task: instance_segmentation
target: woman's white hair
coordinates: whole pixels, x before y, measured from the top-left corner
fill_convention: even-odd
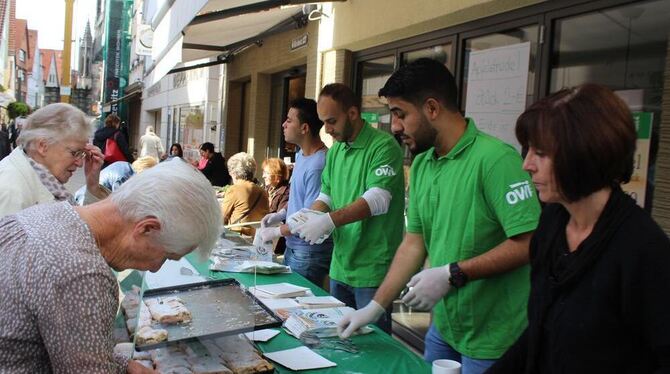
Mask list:
[[[197,245],[196,250],[202,260],[208,257],[222,230],[221,214],[214,190],[203,174],[188,163],[175,159],[158,165],[132,177],[113,193],[110,198],[117,206],[125,219],[135,222],[151,216],[157,218],[162,226],[157,240],[168,252],[179,255],[184,255]]]
[[[90,123],[83,112],[77,108],[69,104],[63,103],[54,103],[41,108],[30,115],[27,120],[17,140],[18,144],[25,149],[29,149],[34,142],[41,139],[45,139],[49,144],[53,144],[71,139],[82,140],[87,141],[91,134],[92,130]]]
[[[257,165],[255,159],[250,155],[244,152],[240,152],[230,157],[227,163],[228,167],[229,174],[233,177],[240,180],[253,180],[256,171]]]

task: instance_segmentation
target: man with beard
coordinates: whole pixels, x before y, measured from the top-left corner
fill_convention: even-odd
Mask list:
[[[540,210],[529,175],[522,170],[522,159],[514,148],[493,137],[478,131],[473,120],[462,116],[456,103],[457,91],[454,78],[444,65],[434,60],[420,59],[403,67],[393,74],[378,94],[387,98],[392,117],[392,129],[416,156],[411,169],[406,234],[396,254],[387,276],[369,305],[344,317],[339,327],[341,337],[347,337],[358,328],[377,319],[407,285],[407,292],[401,301],[416,310],[432,310],[433,320],[425,339],[425,359],[429,362],[439,359],[452,359],[463,363],[463,373],[482,373],[502,355],[524,329],[527,323],[525,310],[529,289],[528,249],[531,235],[537,224]],[[427,258],[430,266],[417,273]]]
[[[321,91],[317,104],[318,117],[323,121],[325,129],[336,141],[327,154],[326,164],[322,174],[321,192],[311,208],[326,213],[312,216],[292,231],[309,243],[319,243],[332,234],[334,246],[330,271],[330,293],[350,307],[359,308],[369,303],[388,270],[395,251],[402,239],[403,227],[404,185],[402,164],[403,158],[402,151],[397,141],[389,134],[373,128],[362,120],[360,113],[360,100],[348,86],[336,83],[327,85]],[[378,326],[390,334],[391,327],[390,311],[381,310]]]

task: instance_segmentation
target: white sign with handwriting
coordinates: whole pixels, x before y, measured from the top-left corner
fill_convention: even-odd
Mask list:
[[[525,110],[530,52],[530,41],[513,45],[488,49],[470,53],[467,80],[466,115],[474,120],[478,128],[482,131],[498,138],[520,150],[520,146],[516,139],[514,130],[517,118]]]

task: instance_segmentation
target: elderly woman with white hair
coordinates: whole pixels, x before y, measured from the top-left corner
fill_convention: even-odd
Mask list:
[[[83,112],[69,104],[57,103],[45,106],[29,116],[26,123],[17,140],[18,146],[11,154],[0,161],[0,217],[17,212],[32,205],[56,201],[67,201],[74,203],[73,197],[64,186],[76,170],[83,166],[86,177],[86,203],[105,198],[109,193],[98,184],[99,176],[104,157],[100,149],[88,143],[91,128]]]
[[[256,222],[261,220],[269,211],[269,205],[267,193],[264,189],[253,182],[257,164],[253,157],[246,153],[242,152],[234,155],[228,160],[228,171],[232,178],[233,184],[226,190],[221,207],[224,225],[235,225],[248,222]],[[255,233],[255,228],[248,226],[235,226],[230,229],[252,237]]]
[[[194,250],[206,259],[220,234],[221,219],[213,189],[207,179],[191,165],[177,160],[163,163],[131,178],[108,198],[86,206],[75,207],[65,202],[37,205],[0,220],[0,303],[0,372],[23,373],[142,373],[149,369],[134,361],[128,362],[113,356],[113,325],[118,305],[118,285],[110,267],[118,271],[129,269],[157,271],[167,259],[176,260]]]

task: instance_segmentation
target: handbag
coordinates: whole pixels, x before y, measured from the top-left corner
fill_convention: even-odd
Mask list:
[[[117,141],[115,139],[118,134],[118,132],[111,137],[106,139],[104,157],[104,161],[109,164],[118,161],[128,161],[118,145]]]

